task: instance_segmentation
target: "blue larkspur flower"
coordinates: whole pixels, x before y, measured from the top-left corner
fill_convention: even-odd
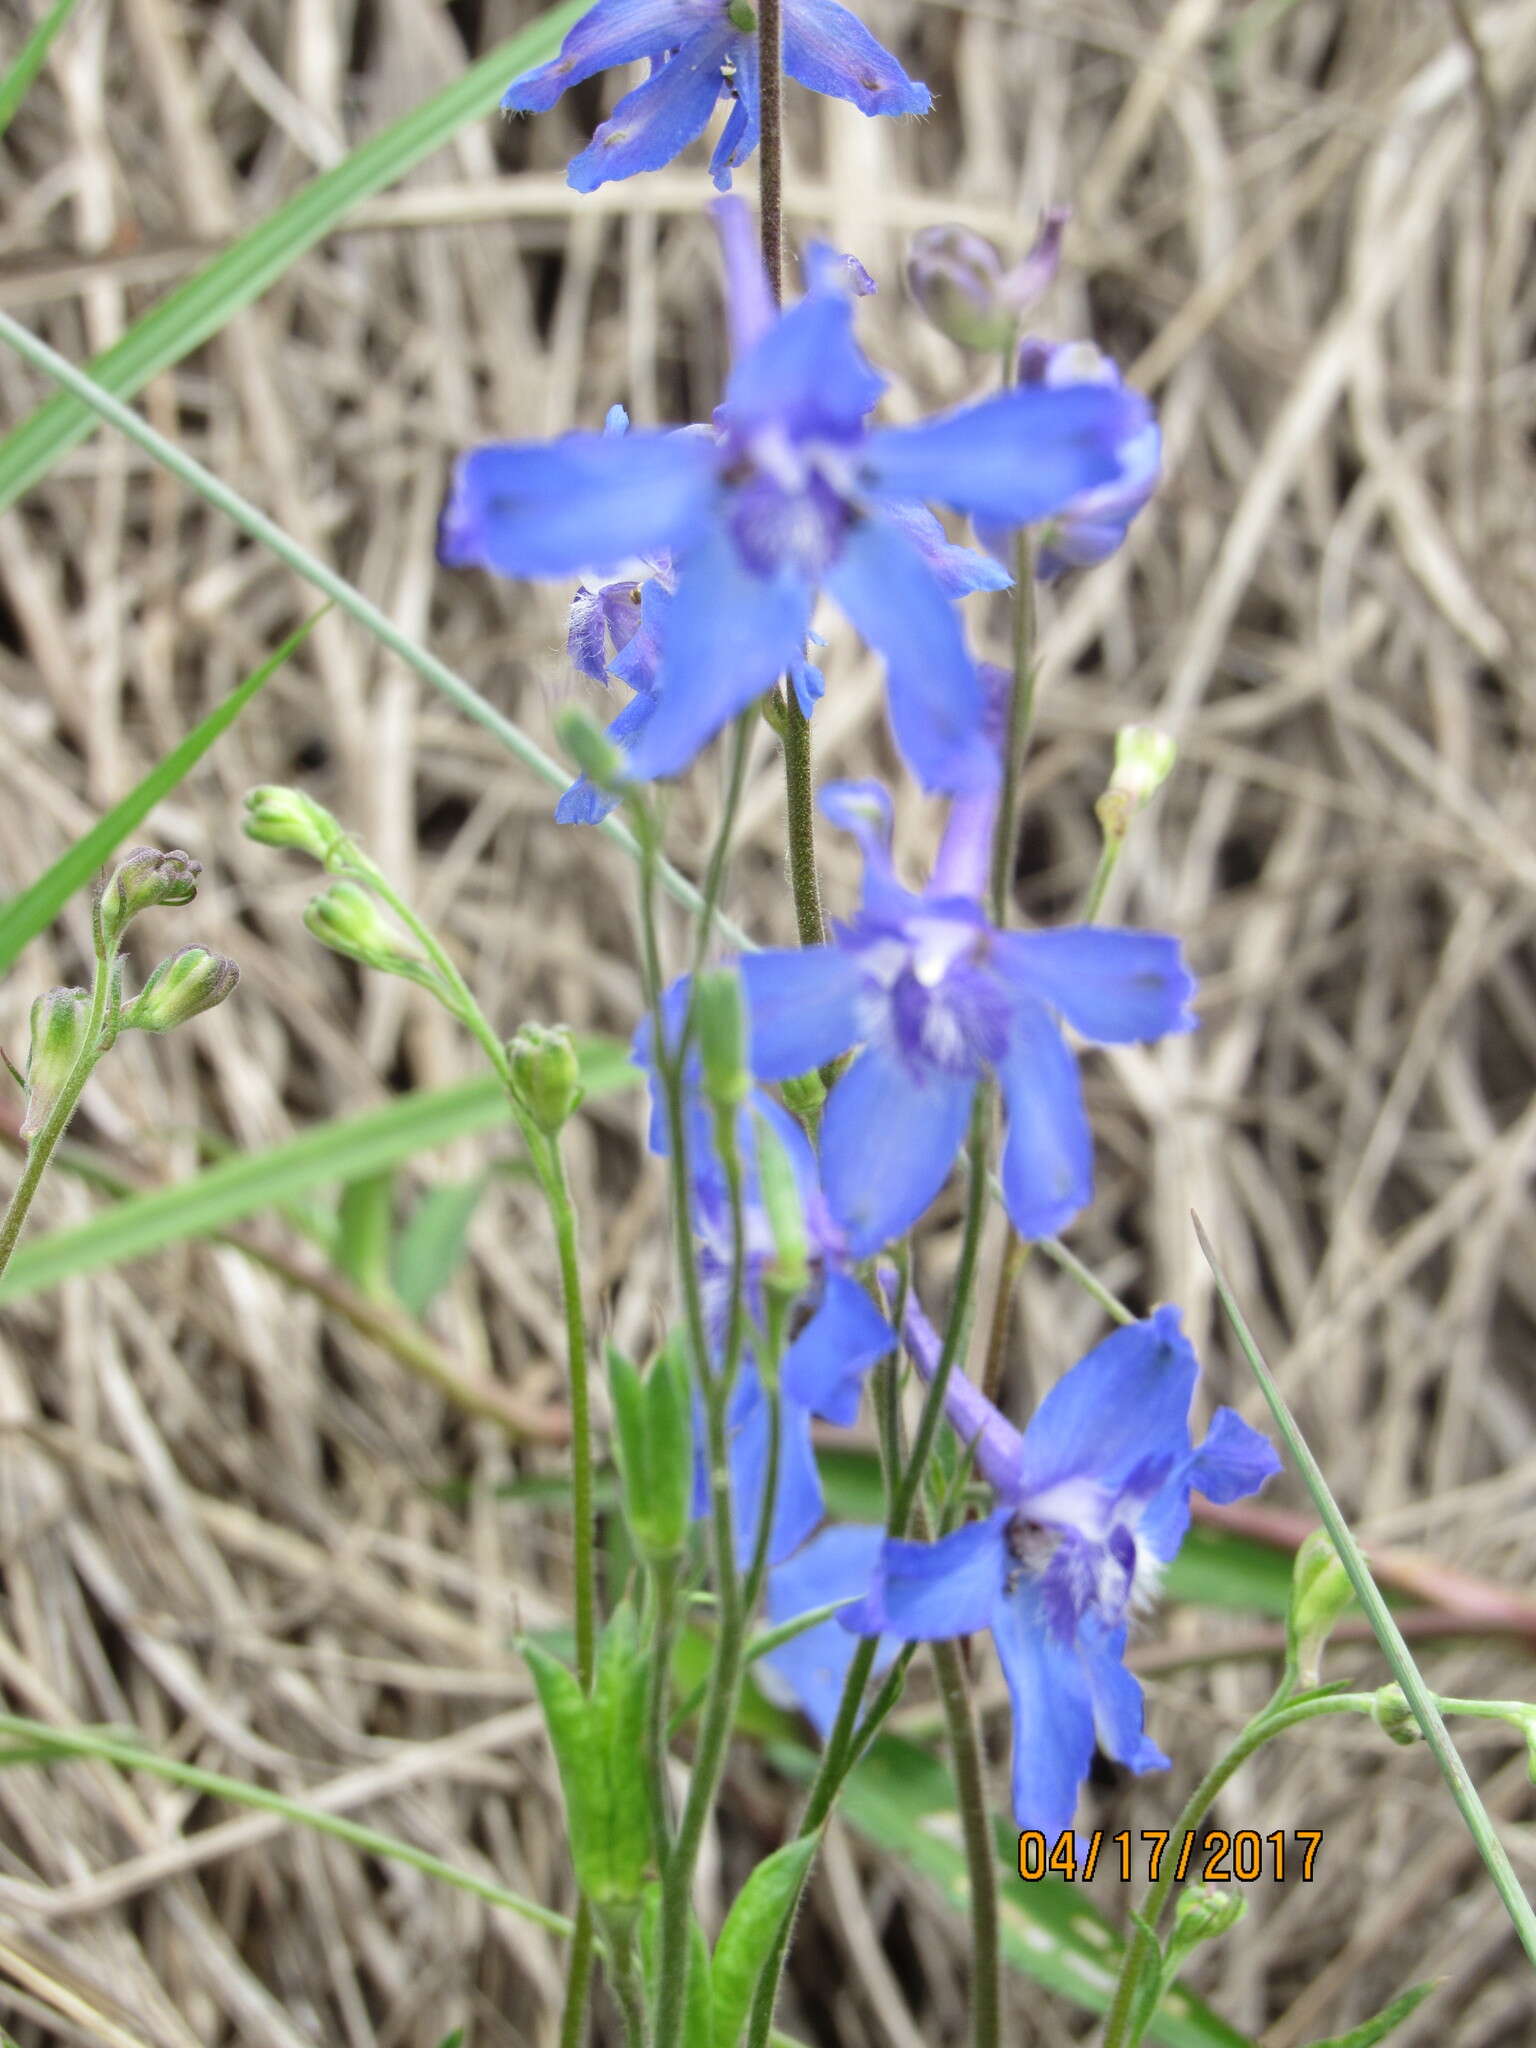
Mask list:
[[[852,296],[863,274],[822,250],[807,264],[807,294],[784,314],[775,313],[747,214],[737,201],[716,205],[725,248],[734,366],[712,430],[568,435],[552,443],[497,444],[473,450],[458,461],[438,540],[442,562],[526,577],[564,577],[667,553],[672,580],[658,618],[651,708],[627,743],[627,772],[636,780],[680,773],[722,726],[803,662],[817,591],[825,591],[887,663],[891,725],[902,752],[926,787],[950,791],[983,787],[997,779],[996,753],[983,739],[983,692],[952,600],[964,590],[1004,587],[1007,573],[986,555],[951,546],[923,501],[933,499],[997,527],[1036,522],[1121,471],[1119,449],[1149,417],[1145,399],[1121,388],[1022,386],[920,425],[871,429],[866,420],[884,387],[854,342]]]
[[[897,880],[890,859],[891,804],[885,789],[871,783],[828,784],[820,801],[827,816],[859,837],[866,860],[861,911],[824,946],[753,953],[739,962],[751,1018],[753,1070],[761,1081],[786,1080],[863,1048],[829,1093],[821,1125],[821,1182],[829,1210],[854,1258],[866,1257],[909,1228],[941,1187],[965,1135],[977,1086],[988,1071],[997,1076],[1008,1118],[1000,1175],[1009,1214],[1026,1239],[1053,1235],[1092,1199],[1092,1142],[1075,1059],[1062,1035],[1061,1019],[1086,1039],[1106,1044],[1148,1040],[1191,1029],[1193,983],[1170,936],[1085,926],[1023,932],[995,930],[981,908],[994,798],[986,791],[957,799],[927,890],[914,895]]]
[[[1049,521],[1036,557],[1036,575],[1050,581],[1072,568],[1090,568],[1104,561],[1123,544],[1130,522],[1145,507],[1157,485],[1161,463],[1161,434],[1155,418],[1149,413],[1141,427],[1120,445],[1118,475],[1078,493]],[[1021,384],[1060,390],[1095,385],[1105,389],[1124,389],[1119,367],[1090,341],[1047,343],[1029,337],[1021,343],[1017,360]]]
[[[580,192],[667,164],[701,134],[720,98],[732,107],[709,165],[716,187],[728,190],[732,172],[748,160],[759,140],[759,54],[756,18],[750,0],[600,0],[567,34],[557,57],[515,79],[501,102],[508,112],[546,111],[570,86],[614,66],[650,58],[651,76],[623,97],[568,169],[568,182]],[[813,91],[850,101],[867,115],[925,114],[932,103],[927,87],[915,82],[851,13],[831,0],[783,0],[783,68],[790,77]]]
[[[990,1630],[1003,1666],[1013,1707],[1012,1797],[1017,1826],[1054,1836],[1068,1827],[1096,1745],[1138,1773],[1168,1762],[1144,1731],[1142,1689],[1123,1664],[1129,1618],[1152,1593],[1188,1528],[1191,1491],[1223,1504],[1255,1492],[1280,1466],[1273,1448],[1230,1409],[1219,1409],[1202,1444],[1192,1445],[1188,1420],[1198,1369],[1174,1308],[1162,1307],[1148,1320],[1119,1328],[1051,1388],[1022,1435],[960,1374],[949,1382],[947,1416],[997,1497],[994,1511],[931,1544],[884,1540],[866,1599],[839,1612],[838,1623],[853,1633],[932,1641]],[[940,1344],[920,1310],[909,1310],[906,1337],[921,1371],[931,1378]]]

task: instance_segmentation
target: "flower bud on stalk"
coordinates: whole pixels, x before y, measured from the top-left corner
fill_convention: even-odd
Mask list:
[[[91,1002],[90,992],[84,989],[58,987],[36,998],[30,1012],[30,1046],[26,1072],[27,1104],[19,1135],[30,1140],[43,1128],[85,1045]]]
[[[335,816],[302,792],[289,787],[268,785],[254,788],[246,794],[244,828],[247,837],[263,845],[299,849],[327,867],[333,865],[338,851],[348,845],[347,837]]]
[[[162,961],[153,971],[139,995],[123,1014],[121,1027],[160,1033],[170,1031],[223,1002],[238,984],[240,972],[235,962],[200,945],[191,945]]]
[[[562,747],[596,789],[605,794],[612,794],[620,788],[624,762],[623,755],[593,719],[580,707],[570,707],[556,720],[556,735]]]
[[[702,971],[697,978],[694,994],[696,1026],[701,1058],[704,1096],[716,1108],[729,1114],[747,1099],[752,1089],[748,1037],[748,1019],[740,975],[733,967]]]
[[[400,934],[388,922],[367,890],[353,881],[338,881],[310,902],[304,913],[304,923],[313,936],[327,947],[372,968],[412,980],[437,991],[439,982],[422,955],[408,950]]]
[[[1379,1729],[1395,1743],[1407,1747],[1423,1739],[1423,1732],[1400,1686],[1394,1682],[1380,1688],[1374,1696],[1371,1717]]]
[[[202,864],[181,850],[162,851],[149,846],[132,849],[114,870],[103,891],[99,906],[102,940],[108,952],[114,951],[129,922],[143,909],[159,906],[174,907],[191,902],[196,896],[196,878],[202,873]]]
[[[1293,1567],[1287,1626],[1288,1656],[1303,1690],[1315,1687],[1320,1681],[1321,1654],[1334,1626],[1354,1601],[1354,1591],[1327,1530],[1319,1528],[1311,1532],[1298,1547]]]
[[[564,1025],[551,1028],[525,1024],[508,1045],[514,1093],[535,1126],[547,1136],[555,1137],[584,1098],[578,1055],[571,1032]]]
[[[1127,725],[1117,732],[1113,771],[1109,782],[1094,808],[1105,837],[1123,838],[1133,817],[1147,805],[1169,776],[1177,758],[1177,744],[1172,736],[1148,725]]]
[[[907,273],[911,292],[931,324],[964,348],[993,353],[1009,348],[1023,318],[1044,295],[1059,270],[1062,235],[1070,213],[1065,209],[1053,209],[1044,216],[1038,239],[1021,262],[1006,270],[996,244],[963,225],[940,225],[918,231],[909,246]]]

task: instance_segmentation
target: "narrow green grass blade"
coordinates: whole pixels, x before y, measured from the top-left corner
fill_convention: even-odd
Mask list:
[[[470,684],[400,630],[360,592],[288,536],[279,526],[17,322],[0,312],[0,335],[26,360],[46,372],[149,453],[167,469],[356,620],[467,716],[492,734],[516,758],[551,787],[563,790],[571,778],[520,727],[489,704]],[[673,899],[697,915],[703,908],[698,890],[664,860],[658,863],[657,878]],[[637,861],[640,846],[616,814],[595,827]],[[726,917],[716,912],[715,928],[729,944],[749,950],[754,943]]]
[[[55,4],[35,27],[13,63],[0,81],[0,137],[4,134],[44,63],[51,45],[73,11],[78,0],[55,0]]]
[[[1411,1652],[1329,1488],[1245,1322],[1200,1221],[1195,1216],[1193,1228],[1212,1272],[1220,1302],[1284,1441],[1334,1545],[1359,1602],[1475,1842],[1529,1960],[1536,1966],[1536,1916],[1489,1816],[1449,1734],[1435,1698],[1418,1671]]]
[[[405,1842],[293,1798],[145,1750],[137,1744],[91,1730],[72,1731],[7,1714],[0,1714],[0,1734],[44,1749],[55,1762],[76,1758],[108,1763],[126,1771],[140,1771],[238,1805],[270,1813],[381,1858],[404,1864],[562,1936],[569,1936],[573,1925],[566,1917]]]
[[[222,735],[313,629],[326,607],[303,624],[148,773],[132,791],[83,836],[30,887],[0,906],[0,974],[10,967],[23,947],[51,922],[71,896],[101,867],[119,844],[186,775],[218,737]]]
[[[511,1125],[510,1113],[496,1077],[488,1075],[446,1088],[410,1095],[355,1117],[323,1123],[280,1146],[253,1154],[238,1154],[174,1186],[128,1197],[84,1223],[23,1243],[0,1281],[0,1301],[10,1302],[76,1276],[149,1253],[180,1240],[205,1237],[259,1211],[289,1201],[321,1184],[355,1181],[457,1138]],[[578,1040],[583,1084],[589,1099],[639,1082],[621,1041],[595,1036]]]
[[[555,54],[566,30],[591,0],[567,0],[478,61],[436,95],[314,179],[150,311],[92,365],[94,380],[111,393],[132,395],[160,370],[181,359],[254,299],[355,207],[453,138],[459,129],[491,112],[513,76]],[[90,430],[90,410],[76,395],[60,395],[48,401],[0,443],[0,511],[7,508]]]

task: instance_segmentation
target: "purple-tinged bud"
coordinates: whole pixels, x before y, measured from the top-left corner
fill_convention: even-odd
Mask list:
[[[907,277],[912,296],[930,323],[958,345],[980,351],[995,351],[1007,348],[1017,330],[1018,318],[1002,298],[1003,265],[999,250],[989,239],[962,225],[938,225],[919,230],[908,246]]]
[[[547,1136],[555,1136],[584,1099],[579,1060],[571,1032],[566,1026],[546,1027],[525,1024],[508,1046],[514,1093],[535,1126]]]
[[[160,1033],[170,1031],[223,1002],[239,983],[239,968],[233,961],[199,945],[188,946],[159,964],[149,977],[137,999],[123,1012],[122,1027]]]
[[[989,353],[1009,349],[1023,319],[1039,303],[1059,272],[1063,232],[1070,215],[1067,209],[1052,209],[1044,215],[1038,236],[1024,258],[1006,269],[999,249],[989,239],[962,225],[941,225],[919,230],[909,245],[907,273],[912,294],[931,323],[961,346]]]
[[[30,1016],[30,1046],[26,1072],[27,1101],[19,1135],[30,1140],[46,1123],[85,1046],[92,998],[86,989],[58,987],[39,996],[32,1005]]]
[[[114,870],[103,891],[100,903],[102,935],[108,951],[114,950],[128,924],[143,909],[159,906],[175,907],[191,902],[196,896],[196,878],[202,873],[202,864],[181,850],[162,851],[149,846],[132,849]]]

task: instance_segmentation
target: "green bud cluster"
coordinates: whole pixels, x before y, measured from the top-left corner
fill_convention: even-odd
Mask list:
[[[437,991],[440,983],[427,961],[386,918],[371,893],[356,881],[344,880],[335,882],[306,906],[303,919],[306,927],[320,943],[366,967],[404,977]]]
[[[352,845],[335,816],[304,793],[291,787],[268,785],[254,788],[246,794],[244,828],[247,837],[258,843],[274,847],[298,849],[328,868],[342,865]]]

